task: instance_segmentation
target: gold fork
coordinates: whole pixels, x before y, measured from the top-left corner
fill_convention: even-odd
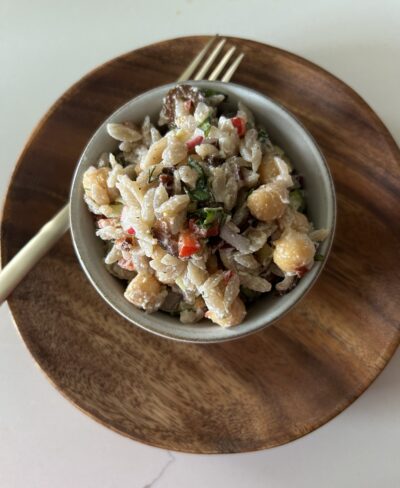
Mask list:
[[[36,264],[53,246],[63,235],[69,228],[69,202],[48,222],[28,242],[11,260],[0,272],[0,305],[8,296],[26,275]],[[194,80],[208,79],[213,81],[217,79],[228,63],[236,49],[234,46],[230,47],[216,65],[207,78],[206,74],[215,63],[219,55],[222,51],[226,43],[226,39],[219,40],[219,36],[215,36],[210,39],[177,80],[177,82],[188,81],[195,72]],[[223,82],[229,82],[243,58],[245,54],[241,53],[232,63],[227,69],[221,80]],[[208,55],[199,70],[195,73],[201,62],[215,42],[218,42]]]
[[[215,81],[225,67],[236,50],[236,46],[231,46],[210,74],[206,79],[206,74],[215,61],[222,50],[226,42],[226,38],[222,38],[213,49],[205,61],[202,67],[198,71],[193,78],[195,80],[207,79],[211,81]],[[206,44],[180,76],[177,81],[178,82],[189,80],[212,45],[218,40],[218,36],[213,36]],[[244,57],[244,53],[241,53],[234,61],[227,70],[221,80],[223,82],[229,82]]]

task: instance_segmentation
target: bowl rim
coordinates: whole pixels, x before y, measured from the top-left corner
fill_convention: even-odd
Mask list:
[[[121,316],[129,322],[148,332],[164,338],[186,343],[211,344],[236,340],[258,332],[275,323],[291,311],[308,294],[315,284],[325,266],[331,251],[336,231],[337,217],[337,198],[333,178],[325,156],[314,138],[305,126],[295,115],[279,102],[259,91],[237,83],[203,80],[186,80],[182,82],[173,82],[157,86],[130,99],[106,117],[94,132],[86,144],[80,156],[74,171],[69,193],[70,209],[69,217],[71,234],[74,250],[81,267],[92,285],[104,301],[110,306]],[[327,241],[324,241],[325,247],[324,259],[315,266],[316,262],[312,269],[314,273],[311,280],[301,294],[287,305],[281,312],[271,319],[267,319],[260,325],[223,337],[203,338],[195,337],[183,337],[178,333],[174,333],[174,329],[170,328],[167,333],[156,328],[151,328],[139,322],[122,311],[94,278],[80,252],[75,225],[75,207],[77,188],[81,183],[79,171],[82,164],[85,160],[87,151],[106,125],[127,107],[143,98],[175,86],[179,84],[187,84],[197,86],[208,85],[221,88],[228,87],[239,90],[244,90],[264,99],[270,104],[275,106],[296,123],[315,149],[329,183],[329,191],[331,210],[330,234]],[[234,332],[236,327],[224,328],[215,324],[218,329]]]

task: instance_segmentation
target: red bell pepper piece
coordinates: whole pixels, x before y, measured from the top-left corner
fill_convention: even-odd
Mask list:
[[[218,222],[216,222],[213,226],[208,229],[207,228],[206,237],[212,237],[217,236],[219,235],[220,227]]]
[[[194,149],[197,145],[201,144],[204,139],[204,137],[200,135],[199,135],[197,136],[196,136],[186,142],[187,149],[190,150]]]
[[[189,219],[188,226],[190,232],[202,238],[212,237],[215,236],[219,235],[220,227],[219,223],[215,221],[215,224],[208,228],[205,228],[198,225],[197,220],[192,218],[193,219]]]
[[[231,120],[233,125],[235,128],[239,136],[240,137],[244,136],[244,135],[246,131],[246,124],[244,119],[240,117],[233,117]]]
[[[185,231],[180,233],[178,244],[179,253],[179,257],[188,257],[197,252],[201,247],[199,242],[194,234],[190,232]]]

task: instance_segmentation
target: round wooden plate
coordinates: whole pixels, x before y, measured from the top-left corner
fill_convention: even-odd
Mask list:
[[[261,91],[282,103],[306,125],[324,152],[334,176],[338,199],[338,227],[331,257],[316,286],[301,303],[279,323],[255,335],[234,342],[211,345],[191,345],[158,338],[125,321],[101,300],[81,271],[68,235],[39,263],[8,300],[20,334],[39,365],[57,388],[70,400],[101,423],[136,440],[168,449],[200,453],[219,453],[252,451],[287,443],[321,426],[353,402],[383,370],[399,343],[400,250],[399,246],[400,192],[399,150],[379,118],[354,91],[324,70],[303,59],[273,47],[246,40],[232,39],[246,54],[234,81]],[[90,73],[60,98],[38,126],[21,155],[6,198],[1,231],[2,263],[6,263],[18,250],[67,200],[72,173],[81,151],[98,125],[116,108],[143,91],[175,79],[204,44],[207,37],[188,37],[155,44],[118,57]]]

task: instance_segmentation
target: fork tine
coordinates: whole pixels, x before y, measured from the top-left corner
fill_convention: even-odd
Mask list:
[[[208,79],[208,80],[212,81],[216,80],[219,75],[222,71],[233,54],[237,47],[233,46],[226,52],[224,56],[212,72]]]
[[[195,70],[198,66],[209,48],[214,41],[214,40],[218,38],[218,35],[216,35],[211,38],[202,49],[195,57],[193,60],[186,69],[185,69],[177,80],[177,82],[178,82],[189,80]]]
[[[229,82],[242,60],[244,56],[244,53],[241,53],[232,64],[228,69],[224,75],[221,80],[223,82]]]
[[[210,67],[222,49],[226,41],[226,39],[222,39],[217,45],[208,58],[202,67],[197,73],[194,78],[194,80],[199,80],[204,79],[204,77]]]

